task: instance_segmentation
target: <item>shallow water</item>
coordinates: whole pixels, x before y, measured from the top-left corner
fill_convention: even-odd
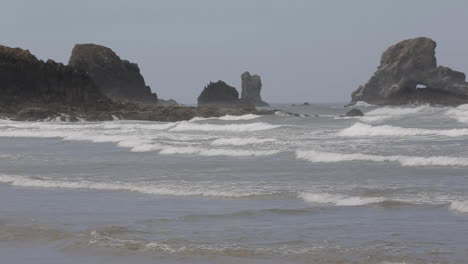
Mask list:
[[[468,258],[468,107],[379,107],[360,105],[366,116],[354,118],[337,117],[348,110],[337,104],[304,106],[275,105],[287,111],[321,115],[317,117],[262,116],[248,115],[239,117],[197,118],[190,121],[169,123],[124,121],[89,123],[0,121],[0,254],[7,263],[96,263],[420,263],[465,263]]]

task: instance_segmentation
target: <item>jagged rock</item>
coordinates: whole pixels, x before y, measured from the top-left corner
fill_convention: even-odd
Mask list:
[[[241,100],[242,100],[251,104],[255,106],[269,106],[269,104],[263,101],[260,94],[261,92],[262,84],[261,79],[259,75],[252,75],[248,72],[244,72],[241,76],[241,85],[242,89],[241,94]]]
[[[108,100],[99,90],[92,80],[88,75],[71,67],[49,60],[46,62],[39,60],[27,50],[16,48],[12,48],[0,45],[0,104],[2,109],[9,111],[20,111],[16,108],[22,104],[45,104],[47,105],[60,104],[67,107],[86,107],[91,105],[95,105]]]
[[[112,120],[116,117],[127,119],[158,121],[177,121],[188,120],[195,117],[217,117],[227,115],[242,115],[250,113],[261,115],[274,113],[271,111],[241,108],[219,108],[172,106],[160,106],[156,104],[137,103],[126,101],[113,101],[102,94],[99,88],[87,73],[65,65],[50,60],[46,62],[39,60],[27,50],[0,46],[0,116],[20,121],[33,121],[53,118],[66,121],[76,121],[80,120],[97,121]]]
[[[41,120],[45,119],[54,115],[54,113],[47,109],[36,107],[29,107],[21,110],[17,113],[14,119],[18,121],[28,121]]]
[[[353,117],[360,116],[364,116],[363,112],[360,110],[355,108],[353,109],[352,109],[345,114],[346,117]]]
[[[160,98],[158,98],[158,102],[157,102],[159,106],[176,106],[181,105],[178,102],[173,99],[169,99],[165,100]]]
[[[140,73],[140,69],[136,63],[132,63],[126,60],[122,60],[116,53],[109,48],[103,46],[92,44],[76,44],[73,49],[69,61],[69,65],[83,71],[87,72],[105,95],[113,100],[122,101],[126,101],[156,104],[158,100],[157,95],[151,92],[150,87],[146,85],[143,77]]]
[[[364,101],[371,104],[382,105],[393,105],[419,103],[424,103],[450,105],[456,105],[468,103],[468,84],[465,80],[465,74],[442,66],[437,67],[437,63],[435,55],[436,42],[429,38],[422,37],[418,38],[405,40],[390,47],[382,54],[380,65],[377,70],[368,82],[352,93],[352,103],[360,101]]]
[[[210,82],[204,89],[198,98],[198,106],[214,107],[219,108],[253,108],[253,106],[250,102],[246,102],[239,99],[239,93],[235,88],[228,85],[224,82],[220,80],[216,83]]]

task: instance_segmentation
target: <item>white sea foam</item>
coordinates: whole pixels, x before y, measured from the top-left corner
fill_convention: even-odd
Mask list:
[[[189,155],[212,156],[225,156],[238,157],[261,156],[268,156],[277,154],[281,151],[275,150],[251,150],[229,149],[211,149],[203,148],[188,146],[183,147],[175,146],[168,146],[161,149],[160,154],[167,155],[184,154]]]
[[[0,183],[4,183],[16,186],[38,188],[67,189],[83,189],[113,191],[126,191],[137,192],[145,194],[162,195],[187,196],[225,197],[230,198],[238,198],[263,195],[272,195],[278,192],[277,190],[265,188],[263,184],[247,182],[243,183],[190,182],[169,182],[165,181],[157,183],[147,183],[142,182],[136,183],[121,182],[117,181],[113,182],[101,182],[84,180],[78,181],[71,181],[60,179],[54,179],[35,177],[30,177],[18,175],[8,175],[0,174]]]
[[[439,108],[434,108],[427,105],[424,105],[416,107],[396,107],[388,106],[376,109],[366,112],[364,116],[346,117],[335,117],[335,119],[357,119],[363,122],[369,123],[380,122],[389,119],[401,117],[407,115],[422,113],[435,110]]]
[[[468,201],[453,201],[450,205],[449,209],[457,211],[464,213],[468,213]]]
[[[21,157],[20,155],[6,154],[0,154],[0,159],[16,159]]]
[[[296,151],[296,157],[299,159],[305,160],[316,163],[333,163],[351,161],[362,161],[385,162],[397,162],[404,166],[468,166],[468,158],[462,157],[450,157],[442,156],[422,157],[414,156],[394,155],[390,156],[374,155],[363,154],[359,153],[349,154],[338,153],[309,150],[310,151]]]
[[[237,132],[248,132],[265,130],[274,129],[282,126],[279,125],[274,125],[267,123],[262,122],[243,124],[228,124],[224,125],[210,124],[200,124],[188,122],[182,122],[168,130],[173,131],[214,131]]]
[[[464,104],[466,105],[461,105],[455,108],[451,108],[445,112],[446,115],[457,120],[458,121],[462,123],[468,124],[468,104]]]
[[[409,128],[397,127],[388,125],[376,126],[360,123],[359,122],[354,124],[350,127],[344,129],[339,132],[338,131],[338,135],[344,137],[352,137],[375,136],[392,136],[396,137],[405,136],[434,136],[453,137],[468,136],[468,129],[449,129],[441,130],[429,129]]]
[[[221,138],[214,140],[211,144],[211,145],[218,146],[230,145],[237,146],[252,145],[257,144],[261,144],[275,142],[276,140],[277,139],[265,138]]]
[[[376,106],[363,101],[359,101],[357,102],[352,106],[363,107],[371,107]]]
[[[250,114],[247,114],[238,116],[231,115],[227,115],[219,117],[209,117],[205,118],[201,117],[195,117],[189,120],[192,122],[210,120],[215,120],[213,119],[228,121],[247,120],[257,119],[258,118],[263,117],[260,115]]]
[[[233,121],[238,120],[249,120],[256,119],[261,117],[261,115],[250,114],[246,114],[246,115],[237,116],[229,115],[223,116],[218,118],[221,120]]]
[[[422,106],[414,107],[397,107],[387,106],[375,109],[370,111],[366,113],[366,115],[379,116],[399,116],[406,115],[415,114],[423,112],[426,112],[434,108],[428,105],[420,105]]]
[[[301,192],[297,196],[307,202],[313,203],[326,204],[332,204],[338,206],[358,206],[383,202],[387,199],[381,197],[368,197],[348,196],[337,194],[321,193],[317,193]]]

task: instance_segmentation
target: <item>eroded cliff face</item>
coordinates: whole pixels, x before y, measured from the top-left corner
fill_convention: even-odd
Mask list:
[[[39,60],[27,50],[16,48],[12,48],[0,45],[0,108],[14,110],[19,106],[25,104],[34,104],[49,105],[58,104],[72,106],[86,106],[99,104],[108,100],[101,92],[89,76],[85,73],[68,66],[49,60],[46,62]]]
[[[422,37],[418,38],[405,40],[394,45],[388,48],[382,55],[378,69],[366,84],[360,87],[352,93],[352,102],[363,101],[373,104],[380,105],[396,105],[401,104],[424,103],[450,105],[455,105],[468,103],[468,84],[465,80],[465,74],[461,72],[455,71],[447,67],[437,66],[437,61],[435,55],[436,42],[429,38]]]
[[[225,115],[241,115],[250,113],[259,114],[273,114],[273,111],[268,111],[243,108],[225,108],[189,107],[174,105],[166,106],[150,103],[133,102],[128,100],[111,100],[102,93],[100,88],[88,74],[84,71],[49,60],[45,62],[38,59],[28,51],[18,48],[12,48],[0,45],[0,117],[5,117],[20,121],[33,121],[53,118],[65,121],[76,121],[80,120],[97,121],[111,120],[115,118],[124,119],[159,121],[178,121],[187,120],[197,117],[217,117]],[[102,68],[112,68],[105,65],[107,61],[101,60]],[[231,87],[230,92],[235,92],[234,96],[238,97],[237,91]]]
[[[116,53],[109,48],[103,46],[92,44],[76,44],[73,49],[69,61],[69,65],[77,69],[87,72],[105,95],[111,99],[117,101],[128,101],[132,102],[156,104],[158,99],[157,95],[151,92],[150,87],[146,85],[143,77],[140,73],[140,69],[136,63],[132,63],[126,60],[122,60]]]
[[[251,103],[240,100],[238,91],[233,87],[229,85],[222,81],[215,82],[210,82],[203,90],[198,98],[198,106],[210,107],[223,108],[252,108],[254,107]]]
[[[257,74],[252,75],[248,72],[244,72],[241,76],[242,89],[241,94],[241,100],[249,103],[255,106],[268,106],[268,103],[264,102],[261,97],[261,93],[262,85],[261,78],[259,75],[255,75]]]

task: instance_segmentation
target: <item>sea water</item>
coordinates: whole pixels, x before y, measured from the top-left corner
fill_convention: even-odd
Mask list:
[[[277,109],[304,114],[300,117],[289,116],[283,112],[268,116],[247,115],[216,118],[195,118],[189,121],[168,123],[119,120],[108,122],[83,122],[73,123],[50,120],[31,122],[0,121],[0,263],[232,263],[370,263],[374,264],[419,263],[468,263],[468,106],[450,107],[427,106],[378,107],[361,103],[357,106],[365,113],[365,117],[338,117],[348,110],[340,104],[304,105],[274,105]]]

